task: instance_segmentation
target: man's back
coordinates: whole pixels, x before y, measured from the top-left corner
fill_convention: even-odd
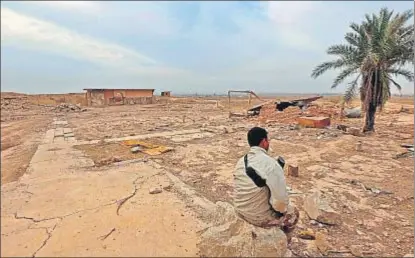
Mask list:
[[[271,195],[270,186],[258,187],[247,174],[245,168],[245,163],[243,157],[237,162],[234,174],[234,206],[237,212],[247,221],[255,225],[261,225],[271,220],[275,219],[275,211],[273,210],[273,206],[277,205],[281,206],[283,211],[286,208],[282,205],[286,202],[285,190],[285,180],[282,169],[273,158],[267,155],[265,150],[259,147],[253,146],[247,155],[247,164],[254,169],[261,178],[268,180],[272,183],[272,190],[278,188],[278,191],[273,191],[277,198],[282,204],[274,202],[274,205],[269,204]]]

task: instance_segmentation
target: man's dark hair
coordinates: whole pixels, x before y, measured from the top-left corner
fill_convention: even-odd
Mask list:
[[[247,136],[250,147],[255,146],[259,146],[260,142],[264,139],[267,139],[268,135],[267,131],[264,129],[259,127],[255,127],[251,129],[248,132]]]

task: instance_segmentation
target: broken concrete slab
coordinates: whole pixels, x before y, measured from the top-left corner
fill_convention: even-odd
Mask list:
[[[318,128],[325,128],[329,126],[330,126],[330,118],[326,117],[300,117],[298,120],[298,124],[301,126],[305,127]]]
[[[50,129],[46,131],[45,136],[42,142],[43,144],[47,144],[52,143],[55,136],[55,129]]]
[[[87,170],[82,169],[80,160],[85,159],[82,152],[74,150],[67,143],[40,145],[30,166],[31,172],[20,178],[19,183],[2,186],[2,232],[2,245],[1,252],[2,256],[105,256],[172,256],[197,256],[196,233],[202,224],[173,192],[169,192],[151,199],[145,189],[137,187],[153,177],[164,177],[154,180],[162,185],[170,180],[164,176],[158,175],[160,171],[144,164],[131,164],[91,173]],[[162,223],[158,220],[154,220],[154,214],[162,212]],[[118,214],[119,200],[125,200],[129,197]],[[140,206],[140,216],[137,216],[137,205]],[[137,242],[143,243],[145,247],[136,245]],[[111,244],[107,246],[105,242],[111,239]],[[100,236],[110,233],[106,239]],[[132,223],[141,227],[131,227]],[[7,248],[2,247],[6,242]],[[172,243],[165,246],[166,242]],[[109,224],[113,225],[111,230]]]

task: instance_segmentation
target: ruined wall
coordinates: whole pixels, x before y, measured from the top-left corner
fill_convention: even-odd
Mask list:
[[[106,104],[105,101],[104,95],[104,91],[90,91],[90,93],[88,97],[88,101],[90,106],[104,106]]]
[[[94,90],[87,92],[86,97],[88,100],[88,105],[91,106],[117,105],[128,104],[132,105],[135,104],[151,104],[155,103],[155,102],[152,90],[145,91],[147,90],[139,91],[120,90],[114,89],[110,89],[106,90]]]
[[[75,105],[80,104],[83,106],[87,105],[84,93],[70,93],[66,94],[43,94],[27,95],[28,101],[32,103],[32,104],[43,105],[55,105],[63,103],[68,103],[73,104]]]
[[[155,103],[155,101],[154,97],[135,97],[133,98],[125,98],[124,101],[125,104],[131,104],[129,105],[140,104],[151,104]]]

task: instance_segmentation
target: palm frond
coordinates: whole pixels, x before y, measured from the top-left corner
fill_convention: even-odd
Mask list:
[[[357,90],[358,82],[361,76],[361,74],[359,74],[353,81],[348,84],[348,87],[345,92],[343,98],[345,103],[350,103],[353,99],[356,94]]]
[[[401,68],[389,68],[391,69],[387,69],[386,72],[395,76],[402,76],[407,80],[411,82],[414,81],[414,72]]]
[[[345,69],[336,77],[331,86],[332,89],[336,88],[339,84],[343,82],[346,78],[354,74],[358,71],[358,67],[353,66]]]
[[[338,59],[333,61],[325,62],[319,65],[313,69],[311,76],[312,78],[316,78],[318,77],[327,71],[333,69],[341,68],[342,67],[347,66],[347,62],[346,61],[342,59]]]
[[[392,84],[394,84],[397,89],[401,92],[402,88],[400,84],[399,84],[389,76],[387,77],[390,82],[392,82]]]

